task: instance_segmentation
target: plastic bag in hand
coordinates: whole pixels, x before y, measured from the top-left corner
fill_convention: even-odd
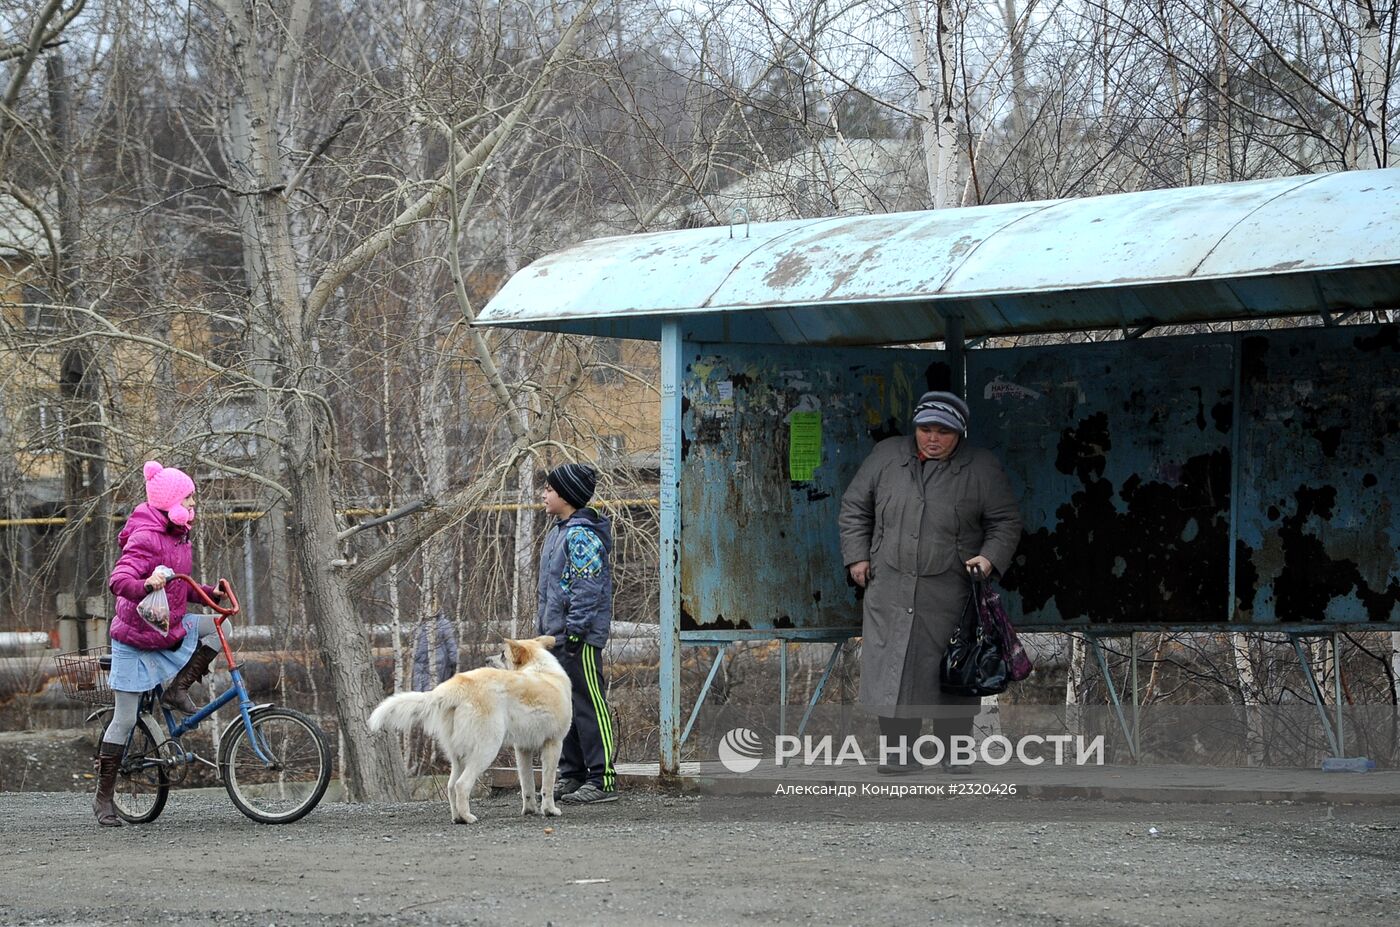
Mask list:
[[[148,594],[138,603],[137,610],[139,615],[149,625],[163,634],[168,634],[170,625],[170,608],[168,599],[164,586]],[[173,570],[164,566],[156,568],[156,573],[163,576],[168,583],[175,575]]]

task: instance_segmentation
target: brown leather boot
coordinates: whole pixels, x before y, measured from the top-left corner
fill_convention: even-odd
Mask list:
[[[171,709],[189,714],[195,713],[198,709],[189,695],[189,688],[203,678],[218,653],[216,649],[199,645],[190,659],[165,690],[161,699],[162,704]]]
[[[106,827],[118,827],[124,824],[117,814],[113,801],[116,777],[125,745],[103,741],[96,759],[98,778],[97,787],[93,803],[93,809],[99,825]]]

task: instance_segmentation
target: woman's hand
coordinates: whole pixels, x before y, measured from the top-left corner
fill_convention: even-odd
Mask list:
[[[166,584],[166,579],[158,567],[145,581],[146,588],[153,592],[163,588]]]
[[[965,565],[969,572],[980,578],[990,578],[993,571],[992,563],[984,556],[978,555],[966,561]]]
[[[848,568],[851,579],[859,588],[866,588],[869,580],[870,562],[869,560],[855,562]]]

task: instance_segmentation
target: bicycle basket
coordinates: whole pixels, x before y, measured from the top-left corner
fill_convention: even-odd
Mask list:
[[[71,699],[96,706],[114,704],[114,696],[109,684],[107,667],[102,664],[109,661],[110,647],[102,647],[59,654],[54,657],[60,681],[65,694]]]

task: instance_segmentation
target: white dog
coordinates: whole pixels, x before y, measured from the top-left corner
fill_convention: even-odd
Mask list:
[[[505,745],[513,747],[522,795],[522,814],[561,815],[553,796],[562,744],[572,721],[572,696],[570,679],[550,651],[556,639],[543,636],[528,640],[505,640],[504,669],[484,667],[455,675],[429,692],[407,692],[388,697],[375,708],[368,721],[371,730],[406,730],[418,723],[433,738],[452,764],[447,790],[453,823],[475,823],[478,818],[469,812],[470,787]],[[542,771],[542,802],[536,799],[532,763],[534,753],[539,752]]]

